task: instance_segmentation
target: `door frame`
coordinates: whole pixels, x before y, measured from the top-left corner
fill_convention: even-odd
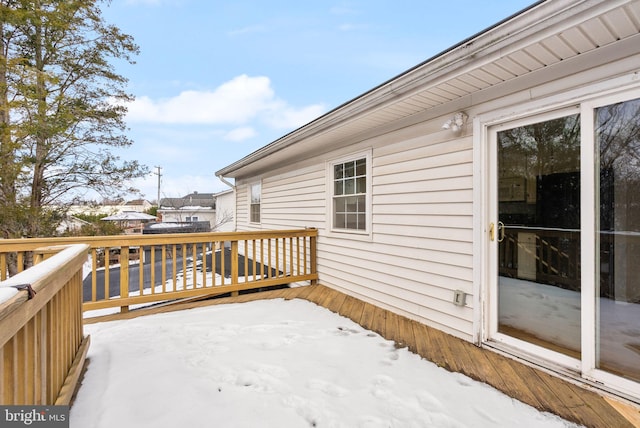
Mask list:
[[[613,79],[609,81],[553,95],[546,99],[528,102],[479,114],[473,118],[474,179],[474,278],[475,285],[474,303],[477,310],[474,315],[474,339],[478,345],[496,350],[540,366],[576,380],[580,380],[640,403],[640,382],[631,381],[596,368],[596,331],[597,327],[596,269],[595,262],[597,258],[596,209],[599,199],[596,176],[597,171],[593,114],[596,107],[640,97],[640,82],[629,80]],[[572,110],[580,113],[581,122],[581,191],[581,356],[579,360],[514,338],[504,337],[497,333],[497,242],[491,242],[489,235],[490,222],[497,223],[497,162],[496,131],[503,126],[507,128],[519,123],[535,122],[540,118]]]

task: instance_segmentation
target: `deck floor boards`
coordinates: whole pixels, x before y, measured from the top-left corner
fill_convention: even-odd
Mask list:
[[[274,290],[195,302],[187,302],[93,318],[84,321],[89,323],[131,318],[142,315],[181,310],[212,305],[278,298],[308,300],[353,320],[364,328],[374,331],[389,340],[395,341],[397,347],[405,347],[439,366],[451,371],[460,372],[474,379],[488,384],[510,396],[541,410],[556,414],[566,419],[591,427],[611,427],[622,428],[635,426],[617,410],[618,402],[612,405],[608,399],[591,389],[585,388],[490,350],[484,349],[430,327],[322,285],[313,285],[288,289]],[[630,410],[635,413],[635,406]]]

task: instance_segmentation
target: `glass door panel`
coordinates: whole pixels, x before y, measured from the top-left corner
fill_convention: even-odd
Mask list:
[[[580,303],[581,284],[580,278],[580,115],[574,114],[497,132],[498,220],[498,332],[580,359],[581,340]]]
[[[629,379],[640,381],[640,98],[597,108],[595,112],[596,148],[599,155],[599,228],[597,235],[599,242],[596,285],[598,289],[596,305],[596,367]]]

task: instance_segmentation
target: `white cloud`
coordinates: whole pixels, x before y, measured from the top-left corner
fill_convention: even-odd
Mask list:
[[[320,116],[326,111],[326,106],[319,104],[315,104],[300,109],[296,109],[286,106],[280,106],[270,112],[270,114],[265,117],[265,122],[270,126],[277,129],[295,129],[308,123]]]
[[[184,91],[173,98],[154,100],[146,96],[138,97],[129,107],[128,119],[132,121],[170,123],[211,124],[238,124],[245,123],[254,117],[261,111],[269,108],[269,104],[274,101],[274,93],[268,77],[250,77],[246,75],[241,75],[217,87],[216,91]]]
[[[141,96],[128,105],[127,119],[132,122],[139,122],[173,124],[241,125],[246,124],[253,120],[262,118],[263,123],[280,128],[288,128],[300,126],[322,113],[325,108],[321,105],[312,105],[300,108],[293,107],[276,97],[269,78],[263,76],[251,77],[243,74],[221,85],[213,91],[184,91],[174,97],[155,100],[147,96]],[[230,136],[237,135],[239,131],[231,131]]]
[[[249,127],[239,127],[241,128],[236,128],[228,132],[224,135],[224,139],[230,141],[243,141],[251,138],[257,135],[257,132],[253,128]]]

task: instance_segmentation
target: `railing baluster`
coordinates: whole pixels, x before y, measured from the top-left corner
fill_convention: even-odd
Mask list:
[[[231,243],[231,284],[238,284],[238,278],[239,274],[238,269],[238,241],[234,239]]]
[[[276,236],[275,241],[275,248],[276,252],[275,257],[275,261],[276,277],[280,277],[281,276],[280,271],[281,273],[280,266],[280,250],[279,252],[280,244],[280,240]]]
[[[201,263],[202,271],[202,288],[205,288],[207,283],[206,279],[207,275],[207,250],[208,244],[203,242],[202,247],[202,265]]]
[[[182,268],[183,266],[182,272],[182,276],[183,280],[182,289],[185,290],[187,289],[187,246],[186,244],[182,244]]]
[[[253,255],[251,258],[252,262],[251,266],[251,270],[253,273],[253,279],[255,282],[256,278],[257,273],[258,275],[257,268],[257,264],[258,264],[256,260],[257,248],[256,241],[255,239],[251,241],[251,245],[253,249]],[[247,280],[249,279],[248,277]]]
[[[177,245],[173,243],[172,248],[172,279],[173,291],[177,291]]]
[[[308,273],[307,266],[307,245],[308,237],[303,237],[303,274],[307,274]]]
[[[8,268],[7,263],[7,258],[6,253],[1,253],[0,256],[0,280],[3,281],[7,279],[7,272]]]
[[[120,255],[120,298],[129,298],[129,246],[121,246]],[[121,312],[128,312],[130,306],[124,305],[120,307]]]
[[[218,241],[213,242],[213,249],[212,247],[213,252],[212,257],[212,264],[211,268],[212,274],[212,286],[214,287],[217,285],[216,278],[217,265],[216,256],[218,250],[216,249],[220,248],[220,245]]]
[[[109,247],[105,247],[104,252],[105,250],[104,256],[105,258],[104,263],[105,261],[104,274],[104,296],[105,300],[110,298],[109,284],[110,262],[110,249]]]
[[[93,302],[97,301],[97,270],[98,260],[97,261],[98,256],[97,251],[94,247],[91,251],[91,264],[92,268],[91,277],[91,301]]]
[[[138,269],[139,287],[139,294],[140,296],[144,295],[144,254],[145,254],[143,246],[140,246],[138,251],[139,251],[138,259],[139,261]]]
[[[272,276],[271,259],[272,261],[272,251],[271,238],[268,238],[267,241],[268,255],[267,259],[269,264],[267,270],[267,278],[271,278]]]
[[[259,268],[259,275],[257,275],[256,280],[261,280],[264,276],[264,267],[265,263],[264,256],[265,256],[264,251],[264,244],[263,239],[259,239],[259,255],[258,260],[259,260],[258,264]]]
[[[150,282],[151,294],[156,294],[155,270],[155,258],[156,260],[155,250],[156,244],[152,244],[150,250],[150,255],[151,259],[150,264]]]
[[[162,293],[166,293],[166,265],[167,267],[166,260],[166,245],[162,245],[161,250],[161,285]]]
[[[221,251],[221,263],[220,267],[221,271],[221,285],[225,285],[226,269],[226,265],[225,258],[226,256],[225,243],[224,241],[220,244],[222,244]]]

